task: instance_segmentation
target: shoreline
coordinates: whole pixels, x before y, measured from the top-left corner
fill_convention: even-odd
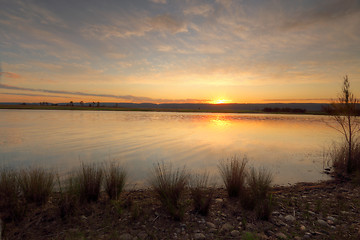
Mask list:
[[[7,109],[30,110],[64,110],[77,111],[75,110],[84,111],[124,111],[147,112],[168,112],[191,113],[223,113],[246,114],[273,114],[278,115],[276,114],[299,115],[322,115],[327,116],[326,112],[315,111],[311,111],[303,113],[289,112],[267,112],[260,110],[233,110],[225,109],[221,110],[203,109],[171,109],[163,108],[165,109],[159,108],[137,108],[115,107],[99,107],[77,106],[51,106],[29,105],[10,105],[0,104],[0,109]]]
[[[228,198],[224,188],[216,188],[213,198],[213,202],[208,216],[204,217],[193,212],[191,203],[185,200],[186,208],[183,221],[176,221],[171,218],[158,201],[150,189],[146,189],[125,191],[121,194],[120,201],[109,201],[104,195],[98,202],[85,204],[78,206],[75,213],[64,220],[60,219],[56,204],[58,200],[55,194],[44,206],[40,207],[33,205],[29,206],[29,212],[23,220],[17,224],[11,223],[6,224],[5,239],[131,239],[269,239],[360,239],[360,187],[348,182],[330,180],[316,183],[300,183],[289,186],[273,187],[272,192],[274,201],[273,210],[269,221],[257,220],[253,212],[241,209],[237,200]]]

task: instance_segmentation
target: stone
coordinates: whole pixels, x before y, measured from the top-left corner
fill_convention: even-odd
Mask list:
[[[307,212],[311,215],[315,215],[315,213],[311,211],[309,211]]]
[[[230,233],[232,237],[236,237],[240,236],[240,232],[237,230],[232,230],[231,233]]]
[[[327,220],[327,223],[330,225],[334,225],[334,221],[330,220]]]
[[[123,233],[125,234],[121,234],[119,237],[119,240],[132,240],[133,238],[133,236],[128,233]]]
[[[329,226],[328,223],[321,219],[317,219],[319,220],[317,221],[321,226],[325,226],[328,227]]]
[[[284,234],[280,232],[276,234],[276,237],[280,239],[287,239],[287,236]]]
[[[305,231],[306,229],[307,228],[303,225],[301,225],[300,228],[301,231]]]
[[[329,216],[328,215],[327,220],[333,221],[331,222],[335,222],[336,220],[337,219],[331,216]]]
[[[234,228],[231,224],[227,223],[226,223],[221,227],[220,232],[230,231]]]
[[[216,225],[210,222],[208,222],[206,223],[209,228],[216,228]]]
[[[217,229],[215,228],[210,228],[209,231],[211,233],[216,233],[217,231]]]
[[[195,233],[194,235],[194,239],[197,240],[206,239],[205,235],[202,233]]]
[[[295,217],[291,215],[287,215],[286,217],[285,215],[285,220],[291,222],[295,221],[297,219]]]
[[[146,232],[141,232],[137,235],[140,240],[144,240],[147,239],[148,235]]]
[[[224,200],[220,198],[216,198],[215,201],[215,203],[222,203],[223,201]]]

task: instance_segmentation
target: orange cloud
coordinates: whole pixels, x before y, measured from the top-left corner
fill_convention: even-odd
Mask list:
[[[2,76],[6,78],[14,79],[18,79],[22,77],[18,74],[10,72],[0,72],[0,77],[2,77]]]

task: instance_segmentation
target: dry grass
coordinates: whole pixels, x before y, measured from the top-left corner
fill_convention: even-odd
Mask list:
[[[103,178],[103,168],[99,165],[93,164],[89,164],[81,163],[81,165],[80,169],[76,172],[73,180],[71,181],[74,181],[74,189],[78,191],[78,193],[81,202],[87,201],[88,202],[97,201],[99,197]]]
[[[256,210],[256,215],[258,219],[265,220],[269,220],[271,215],[273,202],[270,194],[271,184],[273,180],[273,177],[271,172],[264,168],[257,169],[251,168],[246,177],[246,182],[245,193],[241,197],[241,203],[244,208],[250,210]]]
[[[54,185],[54,179],[55,175],[53,171],[47,171],[43,169],[38,167],[39,168],[32,168],[21,170],[18,177],[19,183],[20,188],[26,201],[30,203],[30,202],[34,202],[39,205],[43,204],[47,201],[49,197],[52,192]]]
[[[255,168],[251,168],[248,175],[246,179],[247,185],[248,186],[250,190],[252,195],[253,195],[255,200],[260,201],[266,199],[270,190],[272,181],[273,181],[273,177],[271,172],[264,168],[261,168],[257,170]]]
[[[246,168],[247,160],[245,156],[241,161],[237,156],[235,156],[230,159],[228,159],[225,161],[220,162],[219,166],[219,170],[226,189],[228,193],[229,197],[238,197],[243,193],[244,189],[245,180],[246,172]]]
[[[157,197],[170,214],[174,217],[175,220],[182,220],[184,213],[184,206],[180,202],[180,201],[184,194],[188,181],[189,176],[185,168],[173,170],[171,163],[168,167],[163,163],[158,163],[154,166],[153,173],[150,179],[150,184],[152,188],[155,192]]]
[[[108,195],[110,199],[118,199],[118,198],[124,187],[126,182],[127,175],[126,171],[123,167],[118,164],[112,162],[108,164],[107,165],[104,172],[105,178],[105,190]]]
[[[24,216],[26,211],[26,204],[21,203],[20,194],[20,189],[17,178],[19,174],[15,171],[10,169],[6,169],[2,168],[4,169],[0,169],[0,219],[1,219],[7,222],[12,220],[17,221],[21,220]]]
[[[207,172],[202,173],[204,174],[196,174],[191,176],[189,185],[190,187],[191,199],[192,197],[193,203],[194,211],[204,216],[207,216],[209,212],[212,201],[213,194],[214,190],[214,188],[209,187],[209,173]]]
[[[325,156],[327,164],[327,165],[331,165],[333,166],[335,175],[340,178],[345,178],[352,177],[354,176],[348,176],[347,171],[348,158],[349,152],[348,146],[346,142],[342,142],[344,143],[333,144],[331,148]],[[359,141],[355,141],[352,146],[352,156],[350,160],[350,164],[352,171],[356,176],[356,172],[360,171],[360,143]]]
[[[76,207],[78,203],[79,199],[79,187],[74,176],[75,175],[71,175],[65,180],[67,181],[60,181],[60,177],[58,175],[57,178],[60,196],[57,203],[59,214],[62,220],[64,220],[75,213]]]

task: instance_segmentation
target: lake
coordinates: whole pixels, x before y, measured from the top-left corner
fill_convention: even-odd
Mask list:
[[[302,181],[315,181],[328,179],[323,173],[323,151],[341,136],[333,129],[329,128],[324,121],[329,121],[329,117],[310,115],[231,114],[203,113],[134,112],[110,111],[25,110],[0,110],[0,166],[17,168],[31,166],[40,166],[57,170],[62,175],[80,166],[80,162],[91,163],[95,162],[118,161],[125,165],[128,170],[131,183],[135,186],[144,186],[154,163],[161,161],[170,162],[175,166],[185,166],[194,172],[201,172],[207,169],[213,176],[218,176],[218,165],[220,160],[228,159],[235,155],[240,157],[247,156],[250,166],[267,168],[273,172],[275,184],[291,184]]]

